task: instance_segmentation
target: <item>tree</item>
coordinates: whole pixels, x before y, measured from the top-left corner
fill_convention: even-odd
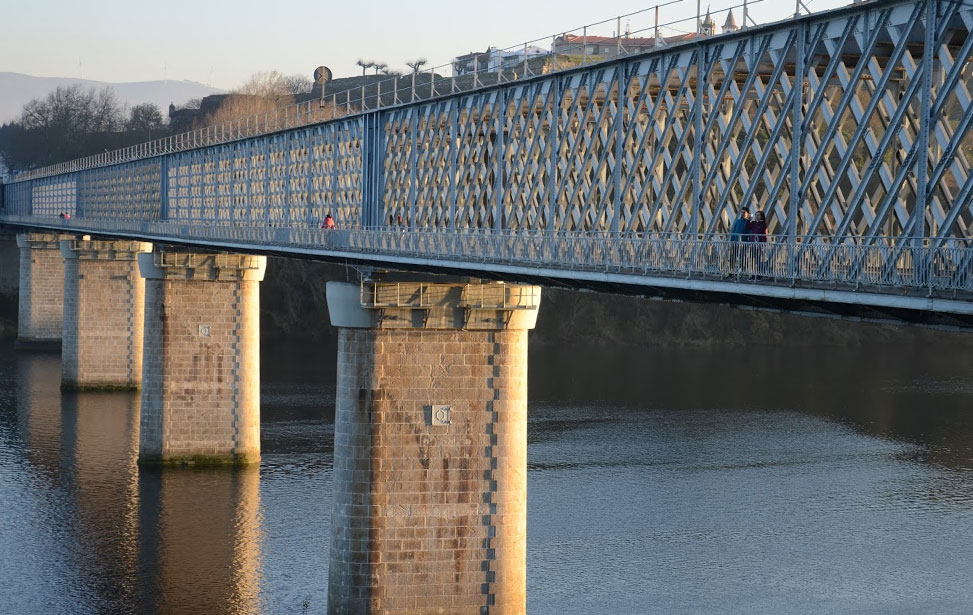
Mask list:
[[[254,127],[266,121],[267,115],[296,113],[292,108],[295,103],[295,95],[311,91],[311,80],[299,75],[284,76],[277,71],[257,72],[223,99],[217,110],[206,116],[203,121],[202,126],[220,125],[229,122],[254,120]],[[334,116],[335,111],[314,108],[302,109],[301,122]]]
[[[283,77],[287,88],[293,95],[306,94],[311,92],[313,87],[313,81],[307,76],[299,74],[295,74]]]
[[[155,105],[151,103],[142,103],[131,108],[128,120],[126,124],[126,129],[131,132],[151,133],[164,127],[163,117],[160,109]]]
[[[428,60],[424,58],[419,58],[411,62],[404,63],[412,70],[413,74],[418,74],[422,66],[428,63]]]
[[[110,87],[98,91],[75,85],[70,87],[60,86],[42,99],[34,99],[27,103],[17,121],[0,129],[0,154],[12,170],[24,170],[82,157],[109,149],[115,149],[125,145],[124,125],[125,110]]]
[[[375,66],[375,62],[371,61],[367,61],[362,59],[358,59],[356,63],[358,66],[362,67],[363,72],[362,75],[364,77],[368,68]]]

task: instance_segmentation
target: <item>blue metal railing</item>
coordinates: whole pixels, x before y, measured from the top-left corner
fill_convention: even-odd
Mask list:
[[[650,276],[745,280],[749,282],[794,285],[827,285],[912,294],[931,294],[937,292],[973,292],[973,239],[959,239],[937,244],[892,237],[844,239],[836,243],[825,237],[769,237],[767,242],[740,241],[723,234],[700,236],[658,233],[634,234],[380,227],[325,230],[315,227],[282,226],[204,225],[160,221],[140,222],[5,216],[0,222],[29,225],[67,232],[95,232],[153,238],[230,248],[330,255],[405,259],[453,268],[472,265],[497,266],[505,265],[570,272],[593,272]]]

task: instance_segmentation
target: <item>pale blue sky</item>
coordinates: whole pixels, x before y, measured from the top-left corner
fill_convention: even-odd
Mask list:
[[[532,38],[546,38],[539,46],[549,48],[551,34],[655,5],[655,0],[617,0],[610,2],[575,0],[488,0],[483,2],[434,0],[411,2],[376,0],[336,2],[324,0],[176,0],[147,2],[140,0],[0,0],[0,15],[5,23],[0,41],[0,70],[50,77],[72,77],[117,82],[171,79],[197,81],[225,89],[236,87],[254,72],[272,70],[310,75],[316,65],[327,64],[337,76],[360,74],[356,59],[386,61],[391,68],[407,70],[403,62],[420,57],[428,58],[433,65],[448,63],[453,56],[489,46],[507,47]],[[792,0],[764,0],[751,8],[758,22],[784,18],[794,12]],[[663,8],[661,22],[695,14],[696,2],[684,0],[681,4]],[[847,4],[849,0],[804,0],[815,11]],[[632,30],[652,24],[652,12],[629,18]],[[743,0],[711,1],[713,10],[738,4]],[[615,21],[592,31],[597,34],[612,35]],[[677,27],[691,29],[692,21]],[[720,25],[726,14],[715,17]]]

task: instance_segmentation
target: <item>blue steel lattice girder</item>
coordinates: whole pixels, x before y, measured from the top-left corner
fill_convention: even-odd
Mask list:
[[[970,131],[970,116],[973,106],[968,83],[961,78],[970,74],[968,68],[973,52],[973,37],[968,36],[954,54],[942,38],[950,20],[943,18],[937,41],[937,59],[946,72],[932,105],[931,113],[937,120],[935,127],[936,145],[942,148],[942,154],[935,163],[930,179],[932,194],[932,210],[939,228],[933,230],[937,245],[941,245],[943,239],[953,233],[954,225],[958,227],[955,234],[968,237],[970,232],[971,218],[970,184],[973,177],[970,154],[973,149],[973,138]],[[973,29],[973,11],[966,10],[954,16],[953,27],[961,26],[968,31]],[[962,114],[962,119],[954,129],[949,120],[958,114]]]
[[[724,232],[741,205],[757,202],[768,211],[772,228],[840,241],[878,235],[934,235],[940,239],[968,237],[973,220],[971,174],[971,8],[960,2],[882,0],[821,14],[463,94],[381,110],[381,150],[364,141],[363,116],[348,117],[219,146],[166,155],[166,161],[147,159],[75,171],[75,198],[84,217],[157,219],[168,199],[168,219],[202,223],[307,226],[330,210],[344,227],[388,223],[401,215],[412,226],[521,230],[651,232]],[[55,181],[30,180],[35,215],[50,215],[69,201],[67,174]],[[364,218],[364,185],[375,181],[377,209]],[[24,197],[17,181],[6,189],[9,211]],[[926,29],[926,8],[935,17]],[[365,160],[380,161],[363,172]]]
[[[552,141],[548,136],[553,115],[554,93],[549,81],[518,86],[511,96],[520,103],[509,106],[503,122],[503,130],[508,137],[505,148],[506,171],[501,189],[504,228],[514,230],[547,228],[546,209],[549,169],[542,163],[551,153]]]
[[[866,204],[870,183],[884,179],[883,186],[887,191],[890,175],[883,157],[887,150],[875,141],[874,130],[870,129],[872,121],[877,120],[882,123],[883,138],[895,132],[893,126],[885,121],[885,117],[892,118],[892,114],[888,113],[888,89],[892,78],[900,71],[906,72],[901,62],[907,50],[906,38],[908,34],[907,26],[891,26],[886,30],[892,37],[892,51],[883,69],[873,57],[868,63],[868,75],[875,85],[863,107],[857,99],[852,102],[850,109],[857,127],[847,143],[841,142],[845,149],[835,174],[840,175],[852,166],[855,152],[851,145],[859,143],[866,147],[870,158],[859,172],[852,187],[854,191],[849,199],[846,194],[843,217],[835,232],[836,236],[845,237],[850,227],[856,234],[875,221],[875,213]],[[838,185],[835,181],[823,197],[825,202],[829,202],[834,198]],[[876,16],[879,24],[888,22],[888,10]],[[862,211],[862,224],[857,228],[853,228],[858,211]],[[919,5],[908,23],[914,23],[919,17]],[[856,87],[853,83],[843,82],[845,88]],[[879,167],[884,167],[881,175],[875,174]],[[919,80],[914,80],[913,86],[918,88]],[[893,38],[896,34],[901,37],[897,40]],[[907,107],[903,105],[901,111],[905,111]]]
[[[759,95],[755,88],[760,81],[760,67],[766,63],[773,37],[768,34],[758,38],[739,41],[736,57],[730,58],[731,64],[723,64],[721,93],[728,90],[732,97],[733,109],[729,118],[725,120],[716,112],[717,106],[710,102],[711,111],[702,135],[714,137],[717,144],[716,150],[711,146],[713,139],[707,139],[707,166],[702,182],[701,198],[717,204],[707,209],[703,220],[710,219],[710,224],[703,225],[706,233],[715,232],[715,223],[721,220],[730,224],[741,206],[751,206],[752,192],[752,182],[746,181],[744,186],[751,186],[750,190],[745,192],[733,209],[734,215],[724,217],[728,202],[734,193],[733,187],[741,175],[748,181],[752,175],[743,162],[752,150],[751,146],[756,133],[752,128],[762,121],[769,97]],[[711,186],[718,172],[725,169],[727,159],[730,163],[730,171],[725,180],[725,185],[713,190]],[[743,68],[746,76],[741,87],[733,77],[739,68]],[[719,130],[715,134],[710,127],[715,119]],[[736,143],[741,132],[744,137],[743,143]],[[783,62],[776,62],[777,70],[782,70]],[[760,102],[756,105],[752,104],[754,99]],[[718,99],[722,105],[723,95]],[[717,80],[710,78],[711,83]],[[713,97],[711,84],[710,92]]]

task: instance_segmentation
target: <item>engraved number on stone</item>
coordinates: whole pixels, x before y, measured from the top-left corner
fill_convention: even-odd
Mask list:
[[[198,336],[203,337],[210,338],[210,324],[199,324],[198,327]]]

